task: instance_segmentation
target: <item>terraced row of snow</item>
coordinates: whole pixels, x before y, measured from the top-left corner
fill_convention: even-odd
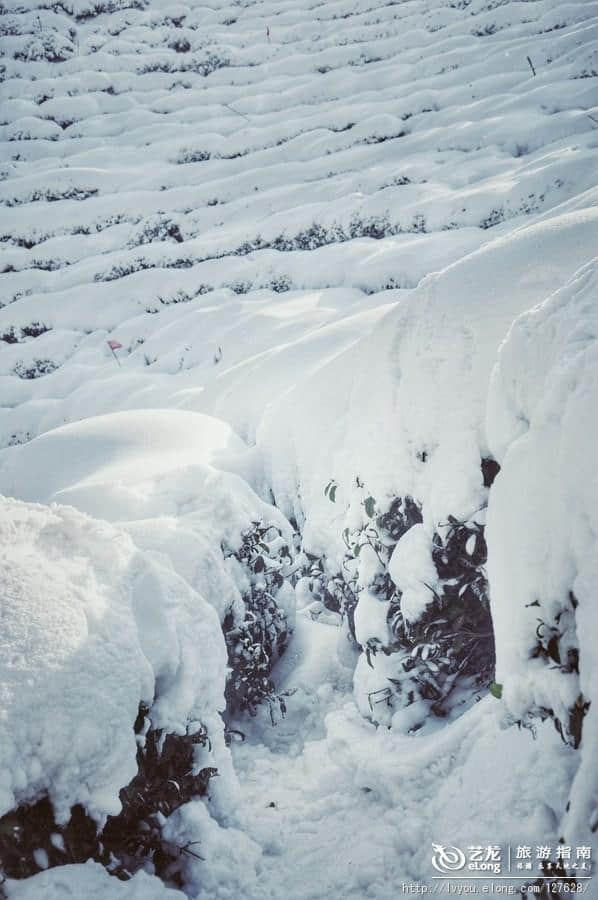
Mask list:
[[[204,408],[197,390],[243,359],[345,320],[333,329],[335,346],[345,346],[403,289],[525,221],[582,194],[595,183],[595,123],[589,116],[595,96],[597,4],[552,2],[364,3],[345,0],[297,9],[290,3],[153,6],[112,4],[101,14],[102,4],[5,6],[2,105],[2,285],[0,318],[2,391],[2,411],[1,442],[15,443],[58,424],[116,404],[110,381],[117,366],[104,342],[108,334],[121,343],[126,406],[169,403]],[[180,373],[179,380],[163,382],[161,373]]]
[[[11,632],[2,681],[7,716],[4,808],[48,790],[62,814],[78,798],[99,818],[113,807],[134,763],[133,729],[116,728],[108,760],[101,749],[112,718],[111,690],[131,716],[157,685],[164,720],[177,728],[197,714],[211,723],[220,776],[211,803],[186,804],[166,825],[174,841],[201,838],[204,861],[188,861],[188,896],[269,899],[395,897],[403,880],[431,883],[430,843],[591,841],[598,801],[595,767],[598,698],[587,715],[581,751],[565,747],[549,721],[539,727],[539,741],[506,725],[547,709],[563,720],[576,697],[595,698],[597,485],[589,449],[595,445],[598,234],[598,3],[551,0],[337,0],[299,5],[275,0],[170,4],[148,0],[4,0],[0,22],[3,38],[0,139],[0,492],[26,502],[2,501],[5,576]],[[300,610],[296,637],[279,669],[279,685],[292,691],[288,719],[273,731],[260,716],[232,755],[241,784],[236,784],[218,713],[223,705],[224,647],[216,625],[240,591],[220,552],[255,515],[298,525],[305,547],[338,571],[345,551],[341,531],[361,525],[367,493],[383,504],[396,496],[414,496],[423,508],[418,545],[398,544],[395,568],[417,614],[429,601],[429,549],[434,531],[450,515],[488,525],[490,590],[504,705],[488,697],[445,728],[431,721],[415,736],[400,709],[375,729],[367,696],[388,683],[387,657],[351,653],[344,633]],[[6,888],[11,897],[172,895],[142,872],[124,887],[91,865],[52,870]],[[97,667],[112,651],[119,662],[104,692],[92,678],[73,693],[72,717],[60,710],[63,674],[54,681],[56,635],[62,635],[67,681],[84,643]],[[562,643],[580,654],[579,673],[530,658],[539,613],[560,622]],[[386,607],[362,595],[358,639],[386,641]],[[479,462],[490,455],[503,466],[493,489],[485,488]],[[46,583],[62,602],[51,622],[43,598]],[[23,614],[36,623],[30,662]],[[124,622],[119,646],[110,647],[110,622]],[[118,548],[118,566],[106,567],[109,541]],[[34,679],[22,701],[16,685],[20,676]],[[42,686],[47,717],[32,716]],[[87,723],[84,699],[93,695],[94,719]],[[85,756],[90,765],[83,785],[77,774]],[[335,503],[323,492],[333,479]],[[42,741],[46,720],[54,740]]]

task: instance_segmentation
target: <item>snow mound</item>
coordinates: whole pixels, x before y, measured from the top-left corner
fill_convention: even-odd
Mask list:
[[[93,861],[85,864],[70,865],[56,868],[43,872],[23,881],[9,881],[3,884],[3,888],[9,900],[65,900],[76,900],[114,900],[184,900],[186,895],[177,890],[166,888],[161,880],[142,871],[137,872],[129,881],[122,881],[109,875],[103,867]]]
[[[140,554],[127,534],[69,508],[38,506],[5,499],[0,503],[2,625],[0,674],[0,741],[3,763],[0,799],[0,814],[48,793],[58,822],[67,822],[72,805],[80,803],[99,821],[120,811],[119,791],[136,773],[136,743],[133,727],[140,702],[152,705],[156,728],[183,729],[192,717],[214,730],[214,745],[218,751],[218,712],[223,706],[226,655],[219,622],[212,608],[170,569]]]
[[[4,493],[21,499],[72,504],[99,518],[131,518],[140,516],[144,502],[149,504],[150,484],[165,481],[172,472],[189,466],[207,464],[223,453],[238,453],[245,446],[226,423],[197,413],[166,410],[140,410],[99,416],[56,429],[23,446],[18,452],[11,448],[0,453],[0,478]]]
[[[230,608],[240,608],[240,575],[222,555],[240,546],[242,534],[257,520],[276,525],[290,542],[292,530],[283,515],[269,504],[259,499],[243,478],[233,472],[219,470],[218,464],[234,467],[245,446],[224,422],[199,413],[153,409],[127,411],[91,418],[44,433],[29,443],[0,450],[0,492],[23,499],[47,503],[67,503],[93,516],[119,523],[132,536],[136,546],[173,570],[216,608],[221,622]]]
[[[488,523],[491,600],[497,640],[497,680],[504,683],[503,694],[506,706],[517,720],[525,720],[529,713],[551,715],[568,742],[581,748],[581,761],[572,789],[570,810],[563,826],[567,841],[582,842],[597,827],[598,787],[595,762],[598,749],[598,674],[596,651],[598,636],[598,567],[598,488],[593,453],[598,440],[598,259],[578,271],[562,288],[540,305],[516,319],[500,351],[490,390],[487,421],[490,444],[503,467],[489,498]]]
[[[237,828],[223,828],[211,817],[203,803],[194,802],[181,807],[168,821],[165,831],[167,838],[183,845],[201,833],[201,854],[204,861],[188,860],[185,873],[186,879],[185,889],[187,894],[197,900],[222,900],[234,897],[246,897],[250,889],[259,883],[256,870],[260,862],[262,854],[262,847],[248,835]]]

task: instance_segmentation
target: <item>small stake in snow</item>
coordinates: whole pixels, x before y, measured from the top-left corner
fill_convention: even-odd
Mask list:
[[[119,359],[117,356],[115,351],[122,348],[122,344],[117,341],[113,340],[108,340],[107,343],[112,352],[112,353],[120,368],[121,364]]]
[[[268,41],[269,43],[270,41],[270,31],[269,26],[267,26],[266,33]]]
[[[242,117],[248,121],[249,122],[250,120],[246,115],[233,108],[231,105],[224,103],[219,104],[221,105],[228,109],[232,112]]]
[[[536,76],[536,71],[533,64],[531,59],[530,56],[526,56],[527,60],[534,76]]]

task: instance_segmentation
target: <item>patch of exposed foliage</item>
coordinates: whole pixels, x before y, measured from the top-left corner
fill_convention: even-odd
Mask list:
[[[137,756],[138,772],[134,779],[119,792],[123,811],[118,815],[109,817],[101,832],[81,805],[73,806],[69,821],[64,825],[57,824],[51,802],[46,796],[31,804],[20,806],[0,819],[0,871],[5,877],[19,879],[28,877],[45,868],[94,860],[105,866],[110,873],[123,880],[130,878],[136,871],[149,862],[153,865],[156,874],[177,884],[181,855],[198,855],[191,845],[179,846],[165,840],[161,834],[164,819],[189,800],[206,795],[211,778],[218,774],[212,766],[196,770],[196,747],[209,745],[208,733],[197,723],[191,724],[184,735],[168,734],[151,728],[150,710],[141,705],[135,727],[138,745]]]

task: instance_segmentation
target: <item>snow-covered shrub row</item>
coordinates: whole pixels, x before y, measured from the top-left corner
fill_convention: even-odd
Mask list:
[[[202,57],[195,59],[193,58],[180,60],[174,59],[150,61],[140,66],[137,70],[139,75],[156,72],[165,73],[187,73],[191,72],[199,74],[206,77],[216,70],[230,66],[230,59],[219,55],[213,51]],[[182,52],[175,45],[173,48],[176,53]]]
[[[30,38],[22,47],[15,51],[13,58],[27,62],[42,60],[52,63],[64,62],[75,54],[75,48],[72,41],[52,32]]]
[[[218,714],[223,694],[227,658],[216,612],[171,569],[138,550],[124,531],[65,507],[43,507],[2,498],[0,506],[3,609],[0,742],[3,764],[0,798],[2,866],[8,876],[22,877],[52,864],[81,860],[104,853],[95,830],[107,829],[107,849],[116,850],[122,814],[141,828],[144,814],[168,813],[168,805],[160,807],[155,778],[164,787],[163,775],[156,766],[156,739],[170,739],[178,749],[181,735],[189,734],[179,778],[191,769],[206,787],[207,764],[227,770],[227,753]],[[148,709],[154,731],[135,727],[140,706]],[[206,728],[212,744],[195,750],[195,735],[203,735]],[[130,783],[135,785],[134,796],[121,792]]]
[[[238,452],[244,446],[225,424],[194,413],[157,411],[142,411],[99,417],[49,432],[26,446],[8,449],[0,454],[0,487],[3,492],[20,498],[69,503],[92,515],[121,523],[131,533],[137,547],[154,551],[162,513],[177,510],[177,497],[190,489],[185,513],[179,513],[172,523],[174,533],[180,530],[185,537],[186,551],[211,560],[209,568],[193,567],[177,547],[174,535],[171,543],[163,544],[162,553],[174,555],[175,567],[193,575],[193,587],[211,598],[217,584],[218,615],[227,638],[232,669],[225,694],[232,712],[239,709],[254,712],[256,704],[273,693],[270,671],[285,646],[293,626],[293,583],[296,568],[292,529],[282,516],[267,504],[262,503],[240,478],[210,468],[209,462],[227,449]],[[80,458],[75,468],[66,468],[64,461],[74,455]],[[211,517],[201,515],[205,509],[212,510]]]
[[[597,635],[592,611],[595,581],[593,445],[595,410],[595,266],[576,274],[596,250],[596,208],[569,210],[499,239],[426,280],[416,291],[403,293],[376,325],[362,320],[364,335],[341,350],[317,357],[315,338],[285,347],[287,364],[301,373],[275,397],[271,358],[252,359],[206,391],[210,407],[245,430],[252,419],[263,466],[253,482],[271,489],[281,510],[298,525],[313,568],[307,573],[317,598],[334,609],[353,609],[354,629],[362,651],[354,675],[355,700],[364,716],[405,732],[419,728],[455,673],[449,648],[467,660],[468,674],[443,703],[452,716],[476,696],[475,679],[485,692],[492,679],[492,643],[496,641],[497,667],[494,703],[500,716],[502,701],[509,721],[531,724],[543,716],[554,719],[568,761],[556,808],[561,816],[570,798],[570,818],[557,826],[567,842],[586,841],[595,824],[596,790],[592,762],[598,745],[593,720],[596,678],[592,661]],[[395,546],[376,521],[398,499],[415,498],[417,510]],[[490,525],[484,527],[490,497]],[[580,759],[579,778],[570,782]],[[557,287],[564,289],[544,304]]]
[[[562,826],[566,842],[583,840],[598,828],[598,782],[595,762],[598,749],[598,677],[596,657],[598,569],[597,522],[598,498],[593,449],[597,440],[596,411],[598,407],[598,260],[594,260],[540,305],[516,318],[499,353],[490,389],[487,423],[489,441],[503,468],[490,497],[488,524],[492,611],[497,640],[497,680],[502,683],[505,704],[514,720],[531,725],[540,718],[551,718],[564,741],[580,751],[581,759],[573,782],[567,816]]]
[[[136,759],[138,770],[132,781],[120,790],[119,798],[122,808],[118,814],[109,816],[101,827],[80,804],[72,806],[67,822],[57,822],[55,812],[47,796],[31,804],[21,805],[0,818],[0,871],[5,878],[22,879],[48,868],[86,862],[91,859],[101,864],[113,875],[126,881],[143,867],[151,866],[157,875],[173,883],[180,882],[181,857],[195,852],[190,846],[171,843],[163,837],[162,829],[165,819],[185,803],[206,796],[211,778],[219,774],[215,767],[198,768],[197,748],[208,745],[209,737],[199,722],[190,723],[184,735],[151,730],[151,710],[142,703],[135,725],[138,746]]]
[[[0,340],[10,344],[25,340],[28,338],[36,338],[50,330],[42,323],[38,322],[32,322],[32,323],[19,329],[20,333],[19,335],[13,327],[3,334],[0,334]]]
[[[235,783],[222,719],[269,702],[284,714],[284,698],[277,696],[270,672],[293,630],[292,532],[280,513],[260,501],[240,477],[218,471],[207,462],[224,452],[238,451],[243,446],[226,425],[192,413],[150,411],[98,418],[51,432],[29,444],[5,450],[0,465],[4,494],[73,504],[49,507],[1,499],[0,520],[5,602],[0,690],[3,770],[0,817],[0,856],[5,876],[21,879],[49,866],[73,864],[93,858],[124,879],[144,865],[171,883],[182,883],[185,857],[197,855],[201,833],[179,840],[169,819],[183,806],[209,793],[212,814],[234,816]]]
[[[58,14],[63,14],[83,21],[104,13],[109,14],[129,10],[140,10],[147,6],[147,0],[40,0],[30,3],[24,8],[20,0],[9,0],[3,4],[5,11],[13,15],[29,15],[33,12],[42,14],[48,10]]]
[[[174,255],[163,252],[153,258],[136,256],[112,267],[109,271],[95,272],[94,281],[99,282],[113,281],[137,272],[155,268],[178,269],[191,268],[201,263],[222,259],[227,256],[246,256],[262,250],[273,250],[282,253],[291,253],[295,251],[309,251],[332,244],[343,243],[362,238],[377,240],[403,233],[426,233],[425,218],[419,214],[415,215],[411,224],[404,228],[399,224],[391,224],[387,211],[379,216],[362,217],[359,213],[354,213],[345,227],[338,222],[328,228],[314,222],[307,228],[294,235],[279,234],[271,240],[265,240],[259,235],[230,250],[222,250],[210,255],[201,256],[185,255]],[[129,243],[131,249],[143,244],[161,243],[165,241],[184,242],[179,225],[171,219],[159,215],[144,222]],[[267,283],[259,287],[269,287]],[[250,286],[244,292],[250,291]]]
[[[49,188],[35,189],[22,198],[12,198],[8,197],[0,200],[5,206],[10,207],[26,203],[41,201],[52,202],[63,200],[72,200],[81,201],[93,196],[98,193],[97,188],[82,188],[74,186],[69,186],[62,190],[54,188]]]
[[[32,248],[58,237],[69,237],[71,245],[70,250],[71,254],[77,243],[76,239],[93,234],[97,234],[126,222],[135,225],[141,221],[141,217],[132,213],[128,216],[121,214],[95,217],[93,223],[84,224],[77,222],[73,223],[65,229],[64,223],[45,223],[41,230],[36,224],[30,223],[24,233],[18,233],[18,229],[11,228],[0,236],[0,241],[5,244],[12,245],[25,250],[31,250]]]

